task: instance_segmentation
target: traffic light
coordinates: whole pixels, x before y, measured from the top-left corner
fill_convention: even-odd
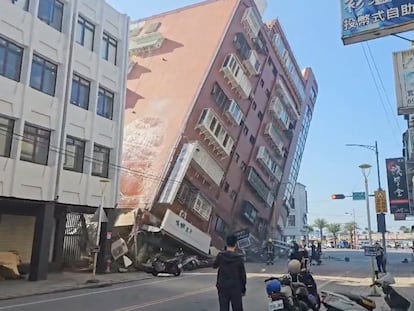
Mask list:
[[[331,199],[335,200],[340,199],[345,199],[345,195],[343,194],[332,194],[331,197]]]

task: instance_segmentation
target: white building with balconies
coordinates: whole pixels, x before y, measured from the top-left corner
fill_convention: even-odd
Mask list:
[[[294,192],[294,200],[292,205],[287,219],[287,223],[285,229],[284,234],[288,242],[294,240],[298,242],[302,241],[306,241],[308,230],[308,222],[307,218],[308,210],[308,206],[306,186],[300,183],[296,183],[296,186]]]
[[[119,190],[119,167],[121,160],[123,121],[126,87],[128,32],[129,18],[115,10],[103,0],[9,0],[0,2],[0,196],[2,202],[0,209],[0,252],[12,249],[21,253],[23,263],[31,264],[31,280],[46,279],[49,262],[61,265],[64,255],[63,244],[67,215],[89,213],[94,213],[102,201],[108,212],[117,205]],[[101,256],[108,249],[101,247]],[[105,184],[105,192],[101,186]]]

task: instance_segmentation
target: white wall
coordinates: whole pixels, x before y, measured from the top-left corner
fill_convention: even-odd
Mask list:
[[[7,1],[0,2],[0,35],[24,48],[21,77],[20,83],[0,76],[0,114],[15,119],[14,138],[10,158],[0,157],[0,196],[49,201],[59,197],[59,202],[78,205],[98,206],[100,199],[100,178],[91,176],[91,162],[94,142],[111,149],[109,177],[110,182],[106,189],[105,206],[114,207],[118,199],[119,170],[126,86],[126,67],[128,36],[128,17],[117,12],[101,0],[64,0],[64,15],[61,33],[37,18],[38,0],[31,0],[29,12],[25,12],[20,8]],[[48,165],[47,166],[20,161],[21,142],[25,121],[51,130],[51,136]],[[55,98],[29,87],[30,74],[33,50],[58,65],[56,91]],[[59,157],[64,158],[66,135],[71,135],[86,141],[84,173],[78,173],[62,170],[63,161],[59,161]],[[68,95],[71,89],[72,74],[74,70],[91,80],[91,94],[89,111],[79,108],[69,103]],[[78,10],[95,25],[94,53],[76,43],[71,44],[71,34],[76,28]],[[101,85],[115,93],[113,121],[96,115],[98,85]],[[103,29],[118,40],[117,59],[117,67],[100,58],[101,40]],[[74,51],[71,57],[71,45]]]
[[[298,182],[295,187],[294,196],[294,202],[295,200],[294,208],[291,209],[290,215],[295,215],[296,222],[294,227],[290,226],[287,222],[284,234],[286,236],[295,236],[296,240],[305,235],[306,233],[307,222],[305,217],[307,214],[308,205],[307,204],[307,196],[306,187]]]

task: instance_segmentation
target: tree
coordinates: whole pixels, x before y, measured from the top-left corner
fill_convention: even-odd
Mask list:
[[[309,235],[310,233],[314,233],[314,231],[315,231],[313,226],[309,225],[308,227],[308,231]]]
[[[357,247],[354,244],[354,233],[358,227],[357,223],[355,222],[344,223],[344,230],[350,235],[351,245],[353,245],[353,248]]]
[[[321,218],[319,218],[314,221],[314,226],[318,228],[320,233],[321,243],[323,240],[323,229],[327,227],[328,223],[325,219]]]
[[[337,236],[338,234],[341,230],[341,224],[337,223],[332,223],[328,225],[327,228],[330,233],[332,233],[334,240],[334,244],[336,248],[337,245]]]

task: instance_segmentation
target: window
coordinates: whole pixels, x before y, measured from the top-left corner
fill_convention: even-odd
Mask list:
[[[287,219],[287,225],[290,227],[294,227],[296,226],[296,222],[295,215],[289,215]]]
[[[260,81],[260,86],[263,87],[264,87],[264,81],[262,78]]]
[[[21,65],[22,63],[23,49],[11,42],[1,37],[0,38],[0,75],[5,77],[16,81],[20,81]]]
[[[101,57],[106,60],[115,65],[116,65],[117,53],[117,40],[110,36],[108,33],[104,32],[103,35],[101,50]]]
[[[61,32],[63,15],[63,10],[64,6],[63,3],[57,0],[39,0],[39,3],[38,18],[52,27]]]
[[[83,172],[83,168],[85,148],[85,142],[76,138],[67,135],[66,142],[66,149],[65,158],[64,169],[82,173]]]
[[[261,120],[262,122],[263,118],[263,114],[260,110],[258,113],[258,117],[260,121]]]
[[[230,194],[230,199],[231,197],[232,201],[236,201],[237,197],[237,195],[236,191],[232,190]]]
[[[247,135],[249,130],[248,129],[246,125],[243,130],[243,132],[245,135],[246,137]]]
[[[230,100],[226,95],[222,89],[218,84],[219,83],[215,82],[212,89],[211,93],[218,107],[219,107],[222,109],[226,109],[230,104]]]
[[[250,143],[253,144],[255,143],[255,138],[252,134],[249,139]]]
[[[81,16],[78,16],[78,22],[76,36],[76,42],[92,51],[93,51],[94,39],[95,26],[91,23]]]
[[[257,105],[254,100],[252,104],[252,109],[255,111],[257,107]]]
[[[243,160],[241,163],[241,169],[242,171],[246,171],[247,166],[245,162]]]
[[[29,0],[11,0],[12,3],[26,11],[28,11],[29,7]]]
[[[235,158],[234,156],[235,159],[236,164],[238,162],[240,157],[238,153],[235,153]]]
[[[74,74],[72,79],[71,102],[73,104],[77,106],[87,110],[89,106],[90,90],[90,82],[87,80],[75,74]]]
[[[0,116],[0,157],[10,157],[13,135],[14,124],[14,120],[4,117]]]
[[[270,98],[271,94],[271,91],[268,89],[266,89],[266,92],[265,90],[267,98]]]
[[[25,124],[23,137],[21,149],[21,154],[20,158],[22,161],[26,161],[35,163],[43,165],[47,165],[48,159],[50,139],[51,130],[46,130],[29,124]]]
[[[98,99],[97,114],[108,119],[112,120],[113,116],[113,115],[114,93],[111,92],[101,87],[99,88]]]
[[[39,56],[34,54],[33,56],[30,81],[30,86],[35,89],[45,93],[49,95],[54,96],[55,92],[57,73],[57,65],[54,64]]]
[[[93,157],[92,174],[94,176],[98,176],[106,178],[108,177],[109,167],[110,149],[105,147],[101,146],[95,144],[94,147]]]
[[[227,232],[229,228],[227,224],[226,224],[222,218],[216,215],[216,220],[214,226],[214,230],[224,236]]]
[[[228,183],[226,182],[225,181],[224,186],[223,188],[226,193],[230,192],[229,191],[229,187],[230,187]]]

